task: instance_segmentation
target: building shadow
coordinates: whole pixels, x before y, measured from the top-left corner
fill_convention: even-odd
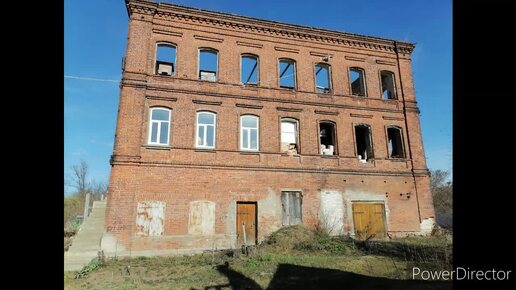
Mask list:
[[[277,269],[267,290],[312,289],[318,289],[331,290],[335,289],[344,290],[414,290],[445,290],[452,289],[452,281],[401,280],[368,276],[342,271],[331,269],[308,267],[285,264],[280,264]],[[245,290],[264,290],[255,281],[232,269],[227,264],[218,266],[217,270],[228,278],[229,284],[209,286],[204,288],[205,290],[222,289]]]

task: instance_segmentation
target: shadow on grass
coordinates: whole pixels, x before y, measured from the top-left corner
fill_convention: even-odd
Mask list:
[[[287,264],[280,264],[277,269],[267,290],[304,289],[320,289],[359,290],[363,289],[372,290],[378,289],[383,290],[409,290],[452,289],[452,282],[438,281],[406,280],[401,280],[373,277],[331,269],[318,268],[299,266]],[[223,289],[246,290],[264,290],[255,281],[232,269],[226,264],[217,267],[217,270],[228,278],[229,284],[209,286],[204,288],[204,290],[219,290]]]

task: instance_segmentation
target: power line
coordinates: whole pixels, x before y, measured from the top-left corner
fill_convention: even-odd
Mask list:
[[[66,75],[64,76],[65,78],[76,79],[90,81],[94,81],[109,82],[113,82],[117,83],[121,81],[119,80],[111,80],[107,79],[89,78],[88,77],[72,76]]]

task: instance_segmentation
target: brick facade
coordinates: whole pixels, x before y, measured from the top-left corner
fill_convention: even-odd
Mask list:
[[[355,235],[351,203],[358,201],[382,202],[385,206],[386,231],[390,235],[425,234],[432,228],[434,214],[413,83],[410,58],[414,45],[410,43],[281,23],[148,1],[126,0],[130,20],[120,93],[120,98],[106,217],[106,235],[101,244],[108,251],[129,251],[144,254],[156,254],[236,246],[236,202],[256,201],[258,242],[282,226],[281,191],[302,191],[302,222],[310,227],[321,222],[320,204],[324,194],[332,192],[342,197],[342,228],[340,234]],[[149,145],[150,108],[170,108],[169,141],[165,146]],[[196,114],[199,110],[216,113],[215,149],[196,149]],[[150,201],[162,202],[164,206],[159,212],[159,235],[138,235],[139,206]],[[259,116],[258,151],[240,151],[240,118],[243,114]],[[218,81],[198,80],[198,48],[210,48],[218,51]],[[157,42],[173,44],[176,50],[174,76],[156,75],[155,60]],[[189,228],[198,213],[192,213],[193,202],[208,201],[214,203],[214,217],[201,216],[203,225],[208,219],[215,219],[208,234],[196,233]],[[280,118],[296,119],[298,123],[298,153],[282,153]],[[355,124],[368,124],[371,134],[371,145],[375,157],[363,162],[357,159]],[[259,85],[242,85],[240,78],[241,54],[253,54],[259,57],[258,67]],[[321,155],[319,124],[322,120],[334,122],[336,131],[335,155]],[[296,89],[280,88],[278,61],[281,57],[295,60]],[[329,93],[316,93],[314,65],[318,63],[330,64],[332,89]],[[401,128],[404,157],[389,158],[387,126]],[[364,69],[366,97],[352,96],[349,75],[351,66]],[[391,71],[394,75],[395,99],[382,100],[380,70]]]

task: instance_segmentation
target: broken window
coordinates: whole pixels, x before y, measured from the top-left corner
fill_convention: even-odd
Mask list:
[[[164,213],[165,203],[160,201],[146,201],[144,202],[139,202],[137,205],[136,230],[137,230],[136,235],[143,236],[162,236],[164,232],[164,228],[163,224],[164,218]]]
[[[156,57],[155,74],[161,75],[170,76],[175,74],[176,51],[176,47],[170,44],[165,44],[161,43],[157,45]]]
[[[387,128],[388,143],[389,157],[392,158],[405,158],[405,156],[403,146],[402,130],[401,128],[392,126]]]
[[[197,139],[196,143],[196,147],[201,148],[215,148],[216,126],[216,114],[209,112],[197,112],[197,131],[196,135]]]
[[[366,96],[365,84],[364,73],[363,69],[359,68],[350,68],[350,73],[351,91],[352,95],[361,96]]]
[[[331,122],[322,122],[319,124],[320,146],[320,154],[325,155],[337,155],[336,135],[335,124]]]
[[[284,152],[296,154],[298,153],[298,145],[297,147],[298,139],[298,124],[297,120],[288,118],[282,118],[281,121],[281,151]]]
[[[316,92],[319,93],[328,93],[331,91],[330,70],[330,65],[320,63],[315,65],[316,87]]]
[[[280,59],[279,62],[279,83],[281,88],[284,88],[295,89],[296,85],[295,66],[295,61],[290,59]]]
[[[169,138],[170,116],[170,110],[165,108],[151,108],[150,113],[149,135],[149,139],[148,143],[158,145],[169,145]]]
[[[218,75],[218,52],[213,49],[204,48],[199,50],[199,80],[213,81],[213,82],[217,81]]]
[[[241,121],[240,126],[241,126],[240,139],[240,146],[241,150],[248,150],[257,151],[259,147],[259,118],[255,116],[246,115],[241,117]]]
[[[357,153],[358,159],[362,162],[366,162],[374,157],[373,153],[371,136],[370,127],[364,124],[360,124],[355,126],[355,137]]]
[[[295,191],[286,191],[281,193],[282,213],[282,225],[294,225],[302,223],[302,193]]]
[[[396,98],[395,93],[394,79],[394,75],[392,72],[388,71],[381,71],[380,76],[381,74],[382,95],[383,99],[394,99]]]
[[[258,84],[259,80],[259,68],[258,57],[254,55],[250,55],[246,54],[247,55],[242,55],[241,60],[241,82],[244,84]]]

